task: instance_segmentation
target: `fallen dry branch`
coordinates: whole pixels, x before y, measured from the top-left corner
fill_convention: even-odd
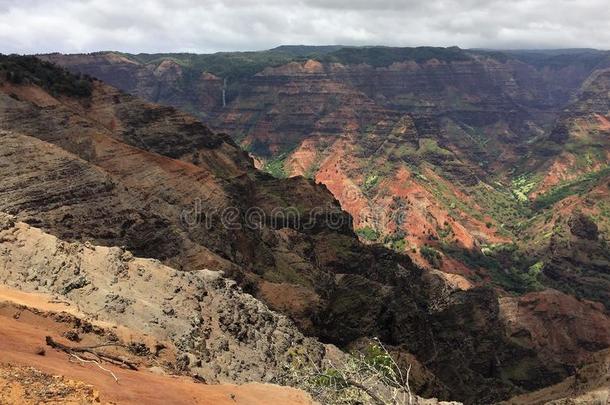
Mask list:
[[[96,365],[102,370],[108,373],[114,378],[115,382],[119,383],[118,382],[118,379],[114,373],[110,370],[105,368],[97,361],[96,360],[84,359],[72,353],[69,353],[70,356],[83,363],[92,363]]]
[[[70,307],[71,303],[63,300],[51,299],[53,300],[48,300],[48,303],[55,304],[62,304]]]
[[[85,347],[71,347],[54,341],[52,337],[46,335],[46,344],[54,349],[59,350],[78,358],[77,353],[88,353],[103,361],[133,370],[138,370],[137,366],[133,363],[120,357],[104,353],[96,349],[103,347],[114,346],[124,347],[123,345],[117,344],[107,344]],[[94,362],[96,360],[85,359]]]

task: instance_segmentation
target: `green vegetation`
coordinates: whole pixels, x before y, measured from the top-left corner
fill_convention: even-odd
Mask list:
[[[408,61],[423,62],[428,60],[435,59],[446,62],[459,61],[465,61],[473,59],[465,52],[457,47],[442,48],[434,47],[411,47],[402,48],[374,46],[376,47],[346,47],[327,54],[318,58],[322,62],[335,62],[345,64],[366,64],[376,67],[386,67],[396,62]]]
[[[471,60],[472,58],[468,53],[456,47],[443,48],[437,47],[421,47],[406,48],[374,46],[364,47],[329,46],[281,46],[270,50],[245,52],[220,52],[212,54],[172,53],[144,54],[121,54],[126,57],[141,63],[152,64],[159,63],[163,60],[170,59],[183,66],[191,68],[199,74],[204,71],[212,73],[221,77],[227,77],[235,80],[251,76],[269,66],[277,66],[294,61],[301,61],[312,59],[322,62],[333,62],[345,64],[366,64],[376,67],[386,67],[396,62],[400,62],[409,60],[419,62],[435,59],[446,62]]]
[[[317,173],[319,169],[320,166],[320,162],[312,164],[305,172],[304,175],[305,178],[312,180],[314,180]]]
[[[441,244],[443,252],[461,261],[471,268],[482,268],[488,270],[494,283],[510,292],[521,294],[531,291],[536,291],[543,288],[541,280],[544,263],[533,258],[527,255],[519,249],[517,244],[496,244],[485,246],[480,251],[463,249],[453,245],[445,244]]]
[[[304,174],[304,177],[310,179],[310,180],[314,180],[317,173],[319,171],[322,160],[322,156],[320,153],[316,153],[316,156],[313,163],[307,169]]]
[[[529,193],[533,191],[539,181],[539,177],[529,174],[522,174],[514,179],[512,182],[512,191],[515,196],[519,201],[523,202],[527,202]]]
[[[226,97],[228,103],[239,94],[243,81],[268,67],[280,66],[295,60],[306,60],[302,57],[294,55],[288,52],[269,50],[270,51],[246,52],[222,52],[211,54],[171,53],[167,54],[123,54],[128,58],[146,64],[159,64],[164,60],[170,59],[182,66],[183,74],[178,85],[183,89],[192,88],[197,82],[203,72],[208,72],[227,80]]]
[[[322,62],[335,62],[345,64],[366,64],[376,67],[384,67],[396,62],[411,60],[418,62],[423,62],[432,59],[449,62],[471,60],[471,55],[456,47],[447,48],[425,47],[409,48],[375,47],[313,46],[282,46],[271,50],[247,52],[222,52],[211,54],[173,53],[143,54],[121,54],[129,59],[146,64],[159,64],[164,60],[172,60],[183,67],[183,75],[179,84],[182,88],[187,89],[193,86],[203,72],[208,72],[227,80],[227,101],[231,101],[239,94],[243,81],[268,67],[276,67],[292,62],[301,62],[312,59]]]
[[[514,192],[498,182],[492,185],[481,182],[468,190],[470,194],[483,211],[499,223],[499,230],[503,235],[508,236],[516,231],[531,213],[530,205],[517,198]],[[486,228],[492,228],[494,223],[486,221]]]
[[[436,140],[429,138],[423,138],[419,140],[417,148],[407,143],[404,143],[390,151],[391,159],[400,159],[412,165],[417,165],[423,161],[430,158],[438,160],[443,160],[448,161],[453,160],[453,153],[450,151],[439,146]]]
[[[445,239],[454,235],[454,232],[452,227],[449,223],[445,222],[442,227],[437,227],[437,232],[439,236],[441,239]]]
[[[406,235],[404,231],[399,230],[391,234],[383,236],[383,244],[387,247],[401,253],[404,253],[406,249],[407,243],[405,239]]]
[[[263,169],[266,172],[277,178],[286,178],[287,176],[286,172],[284,167],[287,156],[286,154],[282,154],[268,161],[267,161]]]
[[[91,95],[93,87],[92,80],[89,76],[75,75],[51,63],[42,61],[34,56],[0,55],[0,73],[10,82],[14,84],[32,84],[40,86],[55,96],[63,94],[68,96],[87,97]]]
[[[524,62],[540,68],[548,67],[554,70],[559,70],[574,64],[575,59],[586,69],[592,69],[607,57],[606,52],[593,49],[586,49],[568,49],[546,50],[511,50],[503,51],[503,53]]]
[[[546,193],[541,195],[534,201],[533,205],[535,209],[543,209],[551,206],[563,199],[572,195],[580,195],[586,193],[597,184],[601,180],[610,175],[610,167],[605,167],[604,169],[594,172],[587,173],[574,180],[566,182],[555,187]]]
[[[413,399],[409,383],[410,366],[405,370],[401,370],[397,363],[380,341],[376,338],[362,350],[354,351],[336,363],[324,362],[319,366],[314,364],[303,352],[296,349],[291,349],[291,363],[286,367],[287,371],[281,382],[286,385],[297,387],[309,392],[317,402],[330,405],[389,404],[403,404],[412,403]]]
[[[380,179],[379,175],[376,173],[372,173],[367,176],[362,187],[363,192],[366,194],[370,193],[378,184]]]
[[[603,200],[597,202],[598,213],[592,216],[593,221],[597,224],[601,234],[606,235],[610,235],[610,201]]]
[[[460,211],[467,213],[476,219],[483,220],[483,217],[480,212],[474,209],[471,205],[466,203],[463,199],[457,197],[447,184],[447,183],[436,177],[428,177],[416,171],[415,176],[433,195],[438,202],[439,202],[451,212],[456,214]]]
[[[425,138],[421,138],[423,139],[419,139],[419,146],[418,153],[423,156],[428,155],[433,155],[446,158],[449,158],[453,156],[452,152],[449,151],[440,147],[435,139]]]
[[[427,245],[423,245],[420,249],[421,254],[430,264],[436,268],[440,268],[442,261],[442,256],[439,251]]]
[[[390,248],[400,253],[404,253],[406,249],[406,241],[403,237],[403,239],[395,240],[392,241],[390,245]]]
[[[379,237],[379,233],[375,230],[369,226],[367,226],[356,230],[356,233],[361,237],[366,240],[371,241],[376,241]]]
[[[303,57],[295,56],[289,53],[285,52],[269,50],[270,51],[242,52],[222,52],[211,54],[176,53],[146,54],[124,54],[124,56],[142,63],[151,64],[159,64],[164,60],[170,59],[186,68],[185,71],[190,74],[193,78],[197,77],[203,72],[208,72],[223,78],[230,80],[238,80],[252,76],[267,67],[274,66],[279,66],[294,60],[303,59]]]

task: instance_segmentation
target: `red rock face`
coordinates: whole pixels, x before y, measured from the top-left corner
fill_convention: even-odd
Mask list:
[[[607,317],[602,314],[604,309],[601,304],[588,301],[580,301],[568,295],[555,291],[551,290],[537,293],[531,293],[518,298],[500,298],[500,310],[510,336],[521,345],[532,349],[546,357],[564,364],[581,364],[587,360],[590,352],[604,349],[610,345],[610,323]]]
[[[609,99],[610,89],[610,70],[602,69],[593,73],[585,82],[579,90],[574,100],[565,110],[549,136],[550,146],[561,147],[560,152],[555,155],[544,165],[546,172],[538,187],[529,195],[533,199],[548,192],[562,183],[570,182],[588,173],[597,172],[606,168],[610,163],[610,103]]]
[[[438,249],[447,244],[458,250],[479,251],[481,246],[509,242],[517,236],[505,228],[525,219],[504,214],[505,208],[495,209],[514,192],[511,184],[515,170],[542,177],[527,193],[532,200],[565,182],[608,165],[608,152],[606,147],[603,158],[586,167],[577,162],[589,159],[584,153],[579,157],[562,145],[545,152],[545,135],[551,131],[561,109],[577,91],[582,97],[572,110],[593,111],[594,115],[571,118],[567,123],[573,137],[587,138],[588,145],[605,144],[604,130],[607,120],[603,95],[607,76],[599,69],[607,66],[608,60],[573,57],[569,64],[541,62],[527,57],[462,52],[457,59],[434,57],[418,60],[396,60],[387,64],[345,63],[309,59],[261,68],[256,74],[229,81],[234,88],[226,106],[222,106],[223,79],[205,72],[186,90],[180,83],[186,72],[172,58],[145,64],[121,59],[113,54],[90,57],[51,55],[45,57],[76,70],[101,74],[103,78],[131,92],[198,113],[215,129],[231,134],[255,159],[259,168],[270,164],[287,176],[303,175],[324,184],[351,215],[357,228],[375,230],[376,242],[384,242],[410,254],[419,265],[475,276],[480,281],[488,281],[488,275],[457,257],[445,253],[445,260],[432,264],[421,256],[420,249],[426,246]],[[153,72],[158,83],[156,96],[146,92],[147,80],[136,90],[120,78],[129,74],[135,82],[148,70]],[[396,214],[409,206],[406,220],[396,224]]]
[[[251,78],[231,105],[217,117],[213,121],[212,125],[218,129],[230,133],[237,134],[244,139],[242,143],[256,154],[268,157],[291,151],[306,139],[313,137],[331,141],[344,134],[359,131],[375,122],[387,113],[364,95],[349,86],[307,66],[309,62],[302,64],[294,64],[275,69],[270,68]],[[321,65],[317,64],[317,69],[322,69]]]

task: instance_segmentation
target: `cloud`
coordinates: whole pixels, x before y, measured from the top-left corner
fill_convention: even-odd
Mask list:
[[[282,44],[328,44],[414,46],[420,45],[501,48],[532,48],[593,47],[607,50],[610,46],[610,10],[606,0],[432,0],[425,1],[405,0],[257,0],[81,0],[0,0],[0,53],[87,52],[102,50],[116,50],[130,52],[174,52],[183,51],[204,53],[226,50],[253,50],[266,49]]]

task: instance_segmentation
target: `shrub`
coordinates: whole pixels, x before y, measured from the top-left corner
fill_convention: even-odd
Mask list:
[[[358,235],[364,239],[370,241],[374,241],[378,239],[379,237],[379,233],[375,230],[372,228],[368,226],[356,230],[357,235]]]
[[[420,248],[420,252],[423,257],[433,266],[437,268],[441,266],[442,260],[442,255],[435,249],[427,245],[425,245]]]
[[[370,404],[383,405],[387,404],[404,405],[414,403],[409,384],[410,365],[404,372],[377,338],[363,351],[353,353],[340,360],[340,364],[336,364],[326,361],[321,364],[316,364],[303,355],[296,355],[282,383],[295,386],[309,392],[319,403],[331,405],[345,404],[353,405]]]

